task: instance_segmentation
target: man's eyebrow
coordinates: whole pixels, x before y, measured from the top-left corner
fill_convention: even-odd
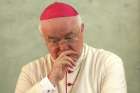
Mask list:
[[[49,36],[48,35],[48,39],[59,39],[57,37]]]
[[[66,37],[71,35],[75,35],[75,33],[71,32],[70,32],[65,35]]]
[[[67,33],[65,36],[64,34],[65,37],[73,35],[75,35],[75,33],[74,32],[71,32]],[[48,36],[48,39],[58,39],[58,37],[52,36]]]

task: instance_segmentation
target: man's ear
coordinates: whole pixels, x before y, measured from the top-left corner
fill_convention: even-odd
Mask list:
[[[43,37],[44,39],[42,29],[40,24],[38,28],[38,29],[40,33],[41,37]]]
[[[84,32],[85,30],[84,23],[82,23],[81,26],[81,32]]]
[[[42,28],[41,30],[41,25],[39,25],[38,29],[40,33],[40,35],[45,46],[46,44],[47,46],[47,44],[43,35]]]
[[[38,29],[40,33],[42,33],[41,29],[41,25],[39,25]]]
[[[40,33],[41,37],[43,40],[44,42],[44,38],[43,33],[41,27],[41,25],[39,25],[38,29]]]

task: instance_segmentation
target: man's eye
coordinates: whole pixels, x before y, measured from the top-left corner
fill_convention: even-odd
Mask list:
[[[52,43],[56,43],[60,40],[54,39],[49,39],[48,42]]]
[[[72,37],[68,37],[64,38],[67,40],[74,39]]]

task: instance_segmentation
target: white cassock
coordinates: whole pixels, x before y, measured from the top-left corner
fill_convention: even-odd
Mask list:
[[[98,49],[91,47],[86,44],[85,43],[80,58],[78,59],[76,67],[74,68],[74,72],[70,73],[67,73],[67,79],[65,75],[64,79],[59,82],[57,86],[54,87],[48,79],[47,76],[52,66],[51,62],[51,58],[50,54],[32,62],[24,66],[21,71],[16,87],[15,92],[16,93],[127,93],[127,88],[126,84],[125,75],[124,69],[122,61],[119,57],[112,53],[108,51],[106,51],[102,49]]]

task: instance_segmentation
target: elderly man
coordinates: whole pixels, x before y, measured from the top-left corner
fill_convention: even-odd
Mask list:
[[[102,49],[98,49],[91,47],[86,44],[83,43],[84,24],[82,22],[79,13],[70,5],[66,3],[60,2],[55,2],[51,4],[46,8],[45,8],[40,17],[40,30],[46,44],[48,48],[49,54],[38,59],[28,64],[23,67],[17,83],[15,93],[126,93],[126,85],[124,69],[122,61],[119,57],[112,53],[108,51],[106,51]]]

